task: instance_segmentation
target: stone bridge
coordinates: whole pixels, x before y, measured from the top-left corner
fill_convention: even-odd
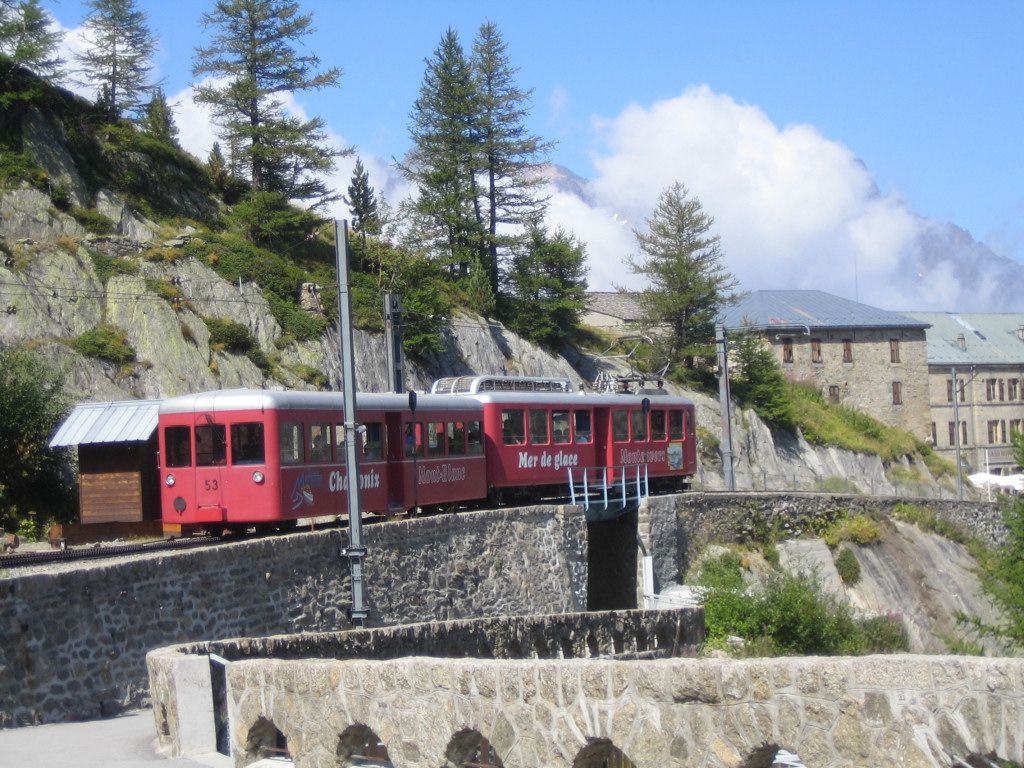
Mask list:
[[[629,611],[480,620],[180,646],[151,652],[147,658],[160,743],[170,756],[213,750],[219,722],[221,747],[229,746],[239,768],[277,750],[286,750],[297,767],[361,765],[364,758],[386,759],[399,768],[492,765],[510,768],[628,766],[644,768],[739,766],[771,744],[796,752],[808,768],[875,765],[948,766],[972,754],[990,754],[1019,762],[1024,760],[1024,659],[897,655],[850,658],[700,659],[683,657],[702,636],[701,609],[666,612]]]

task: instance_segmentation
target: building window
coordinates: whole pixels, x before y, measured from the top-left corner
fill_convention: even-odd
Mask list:
[[[1014,401],[1018,399],[1018,383],[1019,383],[1017,379],[1009,379],[1007,383],[1008,385],[1008,398],[1010,401]]]
[[[966,421],[962,421],[960,425],[961,429],[961,446],[966,446],[968,441],[967,438],[967,425]]]
[[[990,402],[995,399],[996,385],[996,379],[992,378],[986,380],[986,400]]]
[[[784,364],[793,364],[793,341],[791,337],[787,337],[782,339],[782,360]]]
[[[947,402],[953,402],[953,381],[954,380],[950,379],[946,381],[947,387]]]
[[[1009,436],[1012,441],[1014,436],[1022,432],[1022,419],[1012,419],[1009,423]]]
[[[900,354],[899,339],[889,339],[890,351],[890,363],[900,363]]]
[[[838,385],[830,385],[828,388],[828,395],[831,402],[835,403],[839,403],[840,399],[840,389]]]
[[[956,445],[955,422],[951,421],[948,424],[948,442],[951,447]]]
[[[956,443],[955,422],[948,422],[948,430],[949,444],[952,448]],[[966,421],[961,421],[960,424],[961,429],[960,442],[961,447],[966,446],[967,442],[967,426]]]
[[[811,338],[811,355],[812,363],[818,364],[822,363],[822,355],[821,340],[816,338]]]
[[[895,405],[902,405],[902,399],[901,382],[895,380],[892,384],[892,403]]]
[[[937,438],[936,423],[931,421],[931,442],[933,446],[937,445]]]
[[[843,363],[853,363],[853,356],[852,339],[842,339],[843,351]]]
[[[1005,400],[1005,384],[1003,379],[998,379],[998,398],[1001,403]]]
[[[987,422],[988,436],[988,443],[993,444],[1006,443],[1005,426],[1005,422],[998,420],[991,420]]]

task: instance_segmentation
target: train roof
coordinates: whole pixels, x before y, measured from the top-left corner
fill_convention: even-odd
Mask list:
[[[652,408],[671,406],[693,406],[693,401],[688,398],[664,394],[636,394],[584,392],[556,393],[524,392],[482,392],[484,393],[455,395],[455,397],[471,399],[482,403],[511,404],[532,404],[577,406],[582,405],[592,406],[641,405],[645,398],[649,399]]]
[[[303,410],[343,409],[343,394],[339,392],[324,392],[285,390],[231,389],[196,393],[168,398],[160,402],[160,414],[201,412],[205,411],[270,410],[284,409]],[[469,398],[453,395],[418,394],[417,410],[436,409],[471,412],[480,412],[481,405]],[[408,395],[392,393],[356,393],[357,408],[399,411],[408,409]]]

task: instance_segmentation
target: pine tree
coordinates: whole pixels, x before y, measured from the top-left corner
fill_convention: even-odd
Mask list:
[[[150,86],[148,78],[152,66],[151,59],[156,47],[156,40],[148,27],[145,13],[137,9],[134,0],[88,0],[87,6],[90,10],[83,24],[89,45],[83,52],[77,55],[86,83],[95,86],[102,97],[102,104],[112,121],[126,113],[140,115],[143,111],[143,96]]]
[[[178,129],[174,120],[173,112],[168,105],[162,89],[158,86],[153,89],[152,97],[146,109],[142,124],[144,130],[151,135],[167,143],[177,145]]]
[[[361,159],[357,159],[344,201],[349,206],[353,219],[353,230],[361,234],[365,243],[366,234],[375,235],[381,233],[382,225],[378,210],[378,203],[374,188],[370,185],[368,173],[362,163]]]
[[[511,328],[525,337],[557,350],[570,340],[586,307],[586,254],[584,245],[572,235],[560,229],[550,236],[540,225],[534,224],[528,232],[526,245],[513,257],[508,279],[510,312],[508,323]]]
[[[483,176],[484,219],[486,226],[484,258],[493,292],[499,294],[500,270],[499,248],[514,243],[514,237],[498,235],[498,225],[523,226],[543,215],[547,200],[538,193],[544,178],[537,172],[549,144],[529,133],[525,125],[531,91],[524,91],[514,83],[518,70],[510,64],[506,45],[495,24],[488,22],[481,25],[473,46],[472,68],[476,84],[477,111],[475,125]]]
[[[223,139],[231,149],[230,161],[245,170],[255,192],[278,192],[290,199],[308,200],[317,208],[339,198],[328,189],[321,175],[333,170],[335,157],[347,153],[328,147],[322,118],[304,120],[285,114],[281,96],[309,89],[317,90],[336,85],[342,73],[337,67],[318,72],[320,60],[312,54],[300,55],[295,48],[313,31],[311,14],[299,14],[299,4],[291,0],[216,0],[213,10],[203,15],[203,26],[216,30],[211,44],[197,49],[193,63],[193,77],[212,76],[227,82],[197,86],[196,100],[211,106]]]
[[[58,78],[62,73],[63,60],[55,53],[63,34],[50,28],[48,15],[40,6],[38,0],[0,0],[0,57],[6,60],[0,62],[0,76],[6,79],[17,66],[23,66],[39,76],[48,79]]]
[[[431,58],[427,60],[423,82],[411,116],[410,135],[413,145],[409,158],[401,167],[407,178],[417,184],[419,192],[415,205],[419,217],[431,228],[423,237],[430,240],[433,251],[458,268],[462,275],[468,274],[469,267],[482,252],[483,229],[475,174],[480,165],[475,129],[477,109],[475,85],[471,69],[455,31],[450,27]]]
[[[634,230],[642,256],[627,260],[633,273],[646,277],[650,285],[638,295],[643,323],[652,333],[657,353],[671,366],[681,364],[692,370],[698,358],[710,357],[713,353],[714,320],[721,309],[740,297],[735,291],[738,282],[725,268],[719,238],[709,234],[714,221],[696,197],[690,197],[686,187],[677,182],[660,194],[655,210],[646,221],[647,231]]]
[[[207,168],[214,186],[219,190],[223,191],[227,179],[228,173],[227,163],[221,150],[220,143],[215,141],[209,154],[207,161]]]

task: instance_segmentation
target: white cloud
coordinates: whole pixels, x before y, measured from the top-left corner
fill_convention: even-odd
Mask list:
[[[577,233],[589,246],[592,288],[605,289],[614,284],[638,285],[623,265],[626,256],[637,251],[631,228],[642,228],[660,193],[676,180],[683,182],[715,218],[728,266],[746,288],[814,288],[890,308],[944,308],[976,305],[986,299],[949,282],[950,270],[919,269],[919,239],[927,223],[896,196],[879,192],[869,171],[847,147],[825,137],[810,125],[776,126],[763,111],[701,86],[647,107],[633,103],[615,118],[592,121],[603,140],[593,160],[597,175],[587,186],[587,203],[568,191],[553,193],[550,220]],[[624,217],[629,226],[615,225],[615,217]]]

